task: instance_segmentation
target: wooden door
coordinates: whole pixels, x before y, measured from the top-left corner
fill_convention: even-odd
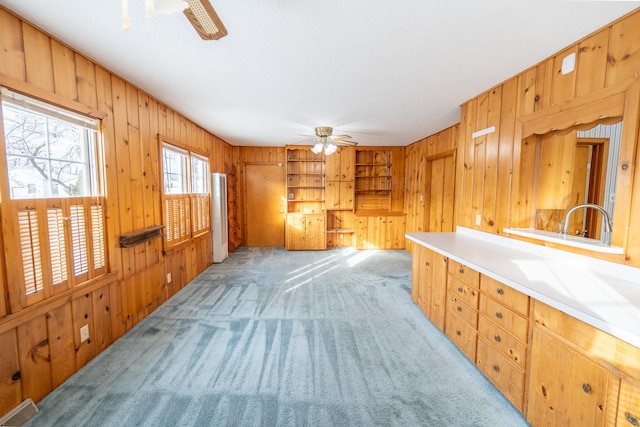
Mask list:
[[[285,215],[284,211],[285,201],[285,182],[284,169],[282,165],[261,164],[246,164],[245,168],[246,210],[245,216],[246,232],[246,245],[250,247],[279,247],[284,246],[285,239],[284,234]]]
[[[325,214],[305,214],[305,235],[306,245],[305,249],[310,250],[322,250],[326,249],[326,237]]]
[[[427,231],[438,232],[444,232],[453,231],[453,212],[454,190],[455,165],[453,153],[447,156],[428,161],[427,169],[429,176],[426,193],[427,217]]]
[[[527,419],[533,426],[603,426],[605,418],[605,406],[609,382],[612,376],[610,372],[543,332],[535,329],[532,346]]]

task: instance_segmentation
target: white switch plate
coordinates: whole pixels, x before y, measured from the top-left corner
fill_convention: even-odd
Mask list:
[[[481,224],[481,216],[480,214],[476,214],[475,223],[476,226],[480,226]]]
[[[85,325],[80,328],[80,341],[83,342],[89,339],[89,329],[88,325]]]
[[[172,281],[172,274],[169,272],[166,277],[167,277],[167,284],[171,283]]]

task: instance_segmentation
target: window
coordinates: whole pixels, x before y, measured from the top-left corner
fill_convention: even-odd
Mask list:
[[[105,273],[107,268],[105,213],[105,200],[102,195],[98,161],[99,147],[99,121],[1,88],[2,129],[4,137],[2,146],[6,160],[6,178],[1,185],[3,194],[2,215],[7,219],[3,227],[5,238],[5,255],[8,264],[18,266],[9,270],[10,303],[13,312]]]
[[[207,158],[163,141],[162,147],[163,159],[163,175],[164,187],[163,202],[165,222],[165,248],[172,247],[209,231],[210,227],[209,164]]]

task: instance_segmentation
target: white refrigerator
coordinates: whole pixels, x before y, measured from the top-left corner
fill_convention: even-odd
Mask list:
[[[226,174],[216,173],[212,173],[211,188],[211,221],[213,244],[213,263],[222,263],[228,256],[228,227],[227,204],[227,179]]]

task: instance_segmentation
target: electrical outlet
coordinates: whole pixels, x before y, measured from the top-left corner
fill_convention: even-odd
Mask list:
[[[341,232],[339,235],[339,239],[343,239],[343,235]]]
[[[87,325],[85,325],[80,328],[80,341],[83,342],[89,339],[89,326]]]
[[[482,219],[481,214],[477,214],[475,218],[475,224],[476,226],[480,226],[481,225],[481,221]]]
[[[167,280],[167,284],[171,283],[172,281],[172,275],[169,271],[166,276]]]
[[[422,202],[423,200],[423,196],[421,193],[419,196],[419,202]]]

